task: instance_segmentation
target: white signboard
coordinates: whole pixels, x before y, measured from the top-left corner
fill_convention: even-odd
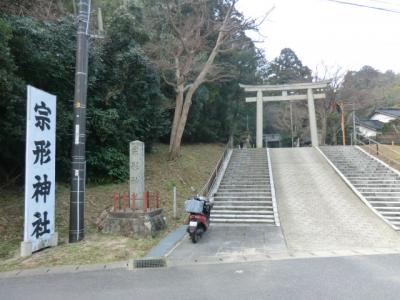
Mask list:
[[[24,251],[30,253],[57,243],[54,239],[56,237],[55,230],[55,154],[56,110],[56,96],[50,94],[28,85],[27,95],[26,159],[25,184],[25,211],[24,234],[24,241],[22,245],[21,253],[24,257]]]

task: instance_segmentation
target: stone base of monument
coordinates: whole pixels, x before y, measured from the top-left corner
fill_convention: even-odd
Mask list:
[[[54,233],[50,235],[49,239],[45,241],[42,240],[37,243],[36,250],[34,251],[40,251],[38,250],[50,247],[56,247],[58,244],[58,234],[59,233],[55,232]],[[30,241],[22,241],[21,244],[20,249],[20,253],[21,257],[26,257],[30,256],[34,253],[32,249],[32,242]]]
[[[111,209],[103,212],[96,222],[98,229],[105,233],[119,234],[125,236],[132,236],[139,235],[145,237],[151,236],[153,237],[162,229],[166,228],[166,224],[163,209],[141,210],[134,210],[127,208],[127,209],[115,211]]]

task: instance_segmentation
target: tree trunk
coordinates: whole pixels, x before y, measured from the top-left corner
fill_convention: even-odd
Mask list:
[[[185,97],[182,109],[175,112],[175,116],[177,116],[178,111],[181,113],[176,121],[174,116],[174,123],[177,122],[175,130],[171,131],[170,150],[170,159],[173,160],[179,156],[180,150],[181,141],[185,127],[188,115],[189,110],[192,102],[192,98],[194,93],[197,89],[204,81],[209,71],[218,52],[220,45],[220,41],[222,38],[223,34],[220,32],[216,45],[210,55],[207,61],[199,75],[194,82],[190,87]],[[183,99],[183,88],[182,90],[182,101]]]
[[[171,132],[170,139],[170,145],[169,150],[171,153],[177,130],[178,125],[180,121],[182,112],[183,104],[184,91],[183,84],[179,85],[176,91],[176,102],[174,116]]]
[[[192,102],[192,98],[194,93],[197,88],[192,86],[187,93],[185,97],[185,99],[179,120],[177,124],[173,139],[171,144],[170,145],[170,159],[172,160],[178,157],[180,153],[180,150],[181,142],[183,134],[186,124],[189,111]]]
[[[213,48],[206,62],[201,71],[190,87],[185,97],[180,109],[178,109],[178,105],[177,106],[174,117],[174,122],[173,127],[171,132],[170,147],[170,159],[172,160],[178,157],[180,153],[181,142],[193,96],[194,93],[201,84],[205,81],[206,77],[210,70],[226,35],[226,27],[234,6],[235,1],[228,11],[224,19],[224,21],[219,31],[217,39]],[[178,95],[181,91],[182,96],[176,97],[178,104],[178,100],[183,100],[183,86],[181,90],[177,90]],[[176,70],[176,79],[180,78],[180,72],[178,67]],[[176,66],[179,67],[179,62],[176,58]]]

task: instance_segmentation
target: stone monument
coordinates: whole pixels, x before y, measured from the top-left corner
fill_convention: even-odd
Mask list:
[[[130,182],[129,189],[130,193],[129,194],[131,198],[134,193],[135,197],[135,208],[143,208],[143,196],[145,189],[144,178],[145,180],[144,173],[145,168],[144,151],[144,143],[140,141],[136,140],[137,141],[130,142]]]
[[[158,232],[166,227],[166,221],[163,213],[163,209],[159,208],[148,208],[144,209],[143,204],[143,196],[145,189],[144,178],[144,143],[139,141],[130,142],[130,174],[129,195],[128,199],[132,202],[132,194],[135,194],[135,205],[130,207],[105,209],[96,222],[98,230],[101,230],[106,233],[121,234],[125,236],[133,236],[137,235],[146,236],[155,236]]]

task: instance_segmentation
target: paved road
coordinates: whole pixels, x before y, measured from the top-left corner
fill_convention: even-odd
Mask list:
[[[328,250],[344,249],[389,248],[400,246],[400,235],[382,221],[367,207],[361,201],[345,184],[316,150],[312,148],[297,148],[293,149],[271,149],[271,156],[278,208],[282,229],[288,245],[289,251]]]
[[[164,299],[216,299],[220,300],[227,299],[294,299],[298,300],[327,299],[399,299],[400,291],[400,255],[381,255],[379,256],[365,256],[285,260],[251,263],[202,265],[173,267],[162,269],[147,269],[132,271],[118,270],[49,275],[33,276],[18,278],[0,279],[0,298],[9,300],[18,299],[40,300],[53,299],[100,299],[131,299],[159,300]]]

